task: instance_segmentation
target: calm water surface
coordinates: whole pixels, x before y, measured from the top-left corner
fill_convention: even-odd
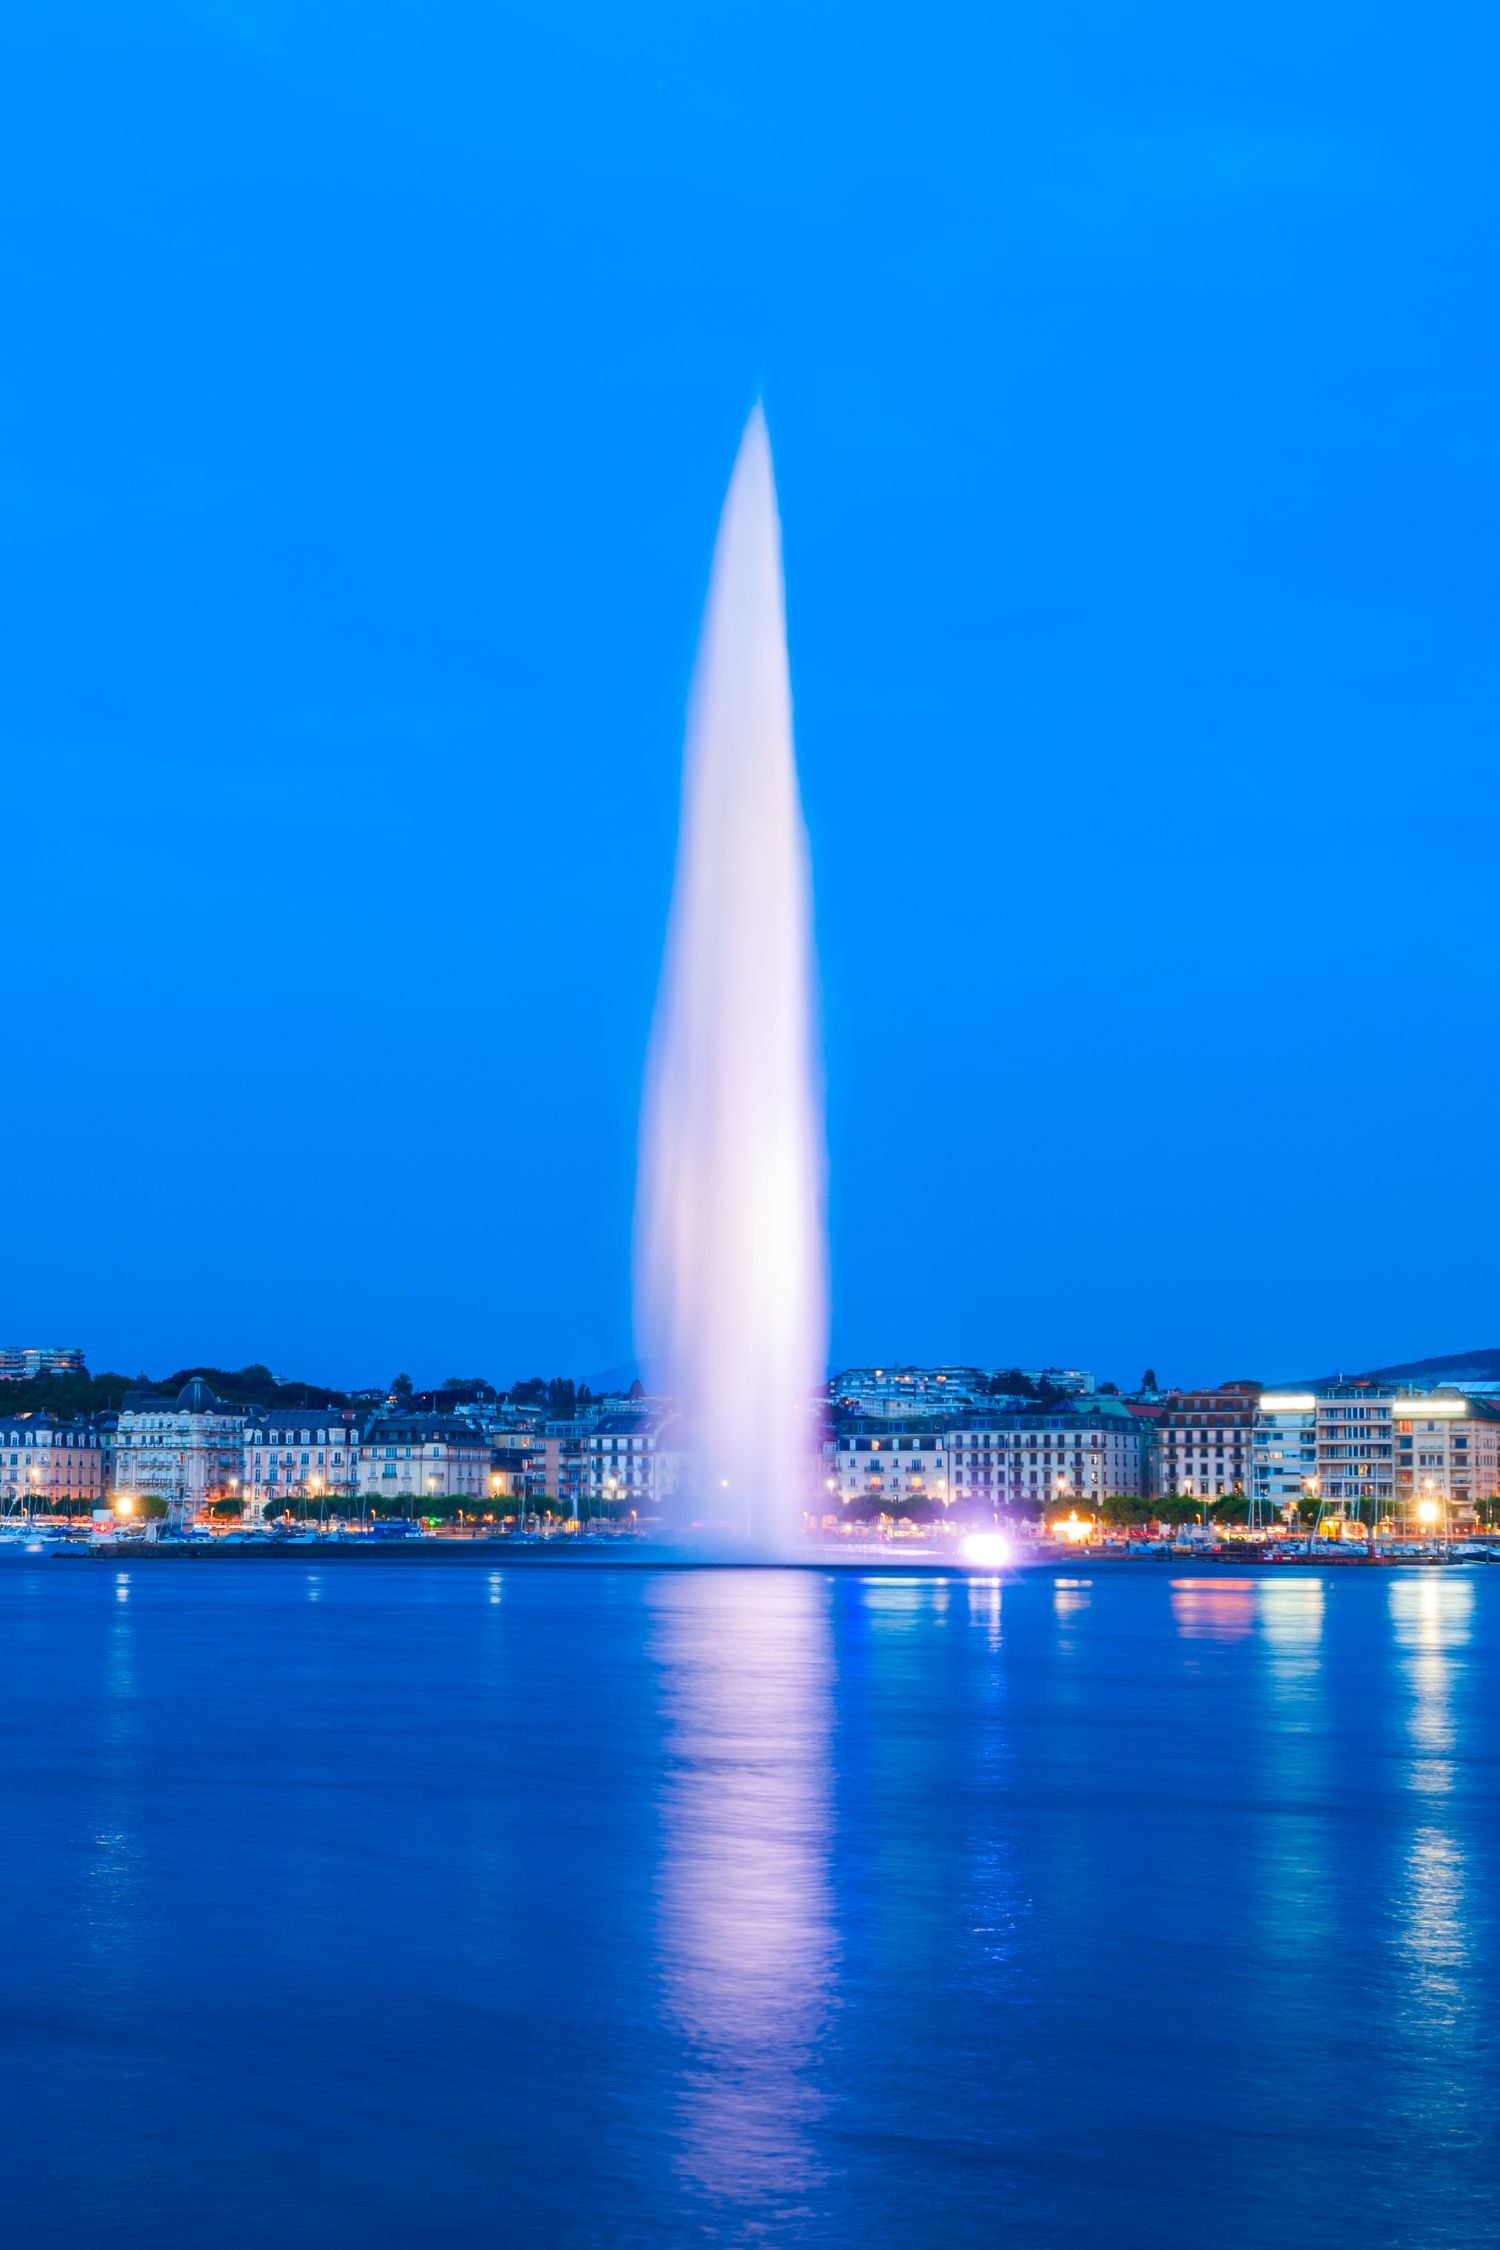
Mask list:
[[[7,2240],[28,2245],[371,2246],[1018,2243],[1163,2249],[1277,2244],[1447,2250],[1497,2242],[1500,1574],[1042,1575],[999,1583],[804,1574],[351,1566],[112,1567],[57,1563],[0,1568],[6,1695],[0,1750],[6,1912],[0,1927],[0,2188]]]

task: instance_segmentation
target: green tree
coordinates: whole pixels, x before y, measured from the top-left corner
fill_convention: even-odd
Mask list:
[[[397,1374],[392,1381],[389,1394],[393,1402],[398,1405],[409,1405],[414,1395],[414,1387],[410,1374],[404,1371]]]
[[[1099,1500],[1097,1513],[1102,1521],[1116,1526],[1143,1526],[1153,1517],[1153,1504],[1144,1498],[1125,1494],[1106,1494]]]

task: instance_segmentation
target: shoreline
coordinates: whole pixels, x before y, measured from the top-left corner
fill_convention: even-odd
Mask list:
[[[579,1544],[575,1539],[525,1543],[494,1540],[355,1541],[346,1539],[232,1542],[226,1540],[84,1541],[49,1539],[44,1532],[31,1541],[4,1542],[0,1561],[33,1565],[84,1562],[122,1568],[144,1565],[223,1567],[240,1563],[261,1567],[289,1565],[584,1570],[710,1570],[819,1572],[831,1575],[906,1575],[986,1581],[1047,1574],[1233,1573],[1274,1578],[1288,1571],[1481,1570],[1500,1559],[1487,1553],[1452,1555],[1279,1554],[1273,1563],[1260,1552],[1132,1554],[1079,1548],[1068,1552],[1018,1553],[1000,1565],[983,1565],[922,1551],[907,1555],[870,1551],[771,1558],[720,1550],[689,1551],[666,1543]]]

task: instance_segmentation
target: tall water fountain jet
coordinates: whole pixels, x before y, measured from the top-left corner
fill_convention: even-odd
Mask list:
[[[684,1405],[696,1473],[695,1514],[737,1522],[760,1553],[791,1552],[814,1493],[811,1455],[820,1434],[813,1399],[826,1374],[827,1310],[822,1089],[816,1048],[810,864],[795,767],[778,514],[768,435],[758,406],[741,443],[719,529],[687,728],[678,854],[668,940],[647,1076],[638,1182],[636,1284],[638,1348]]]

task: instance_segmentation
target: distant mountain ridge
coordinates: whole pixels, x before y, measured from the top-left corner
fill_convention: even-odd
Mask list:
[[[1500,1382],[1500,1347],[1490,1347],[1360,1371],[1348,1370],[1303,1380],[1308,1387],[1339,1381],[1359,1380],[1386,1381],[1419,1381],[1427,1384],[1477,1382]]]

